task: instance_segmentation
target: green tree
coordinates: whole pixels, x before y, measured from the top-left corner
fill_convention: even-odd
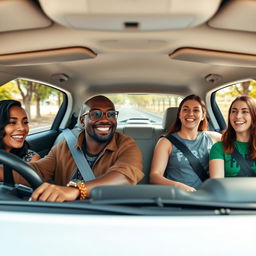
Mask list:
[[[18,93],[17,87],[15,82],[13,81],[11,81],[1,86],[0,87],[0,100],[11,99],[15,98],[13,96],[13,95]]]
[[[120,106],[125,104],[126,95],[116,94],[110,94],[112,95],[107,95],[108,98],[115,104],[116,108],[119,108]]]
[[[137,108],[145,108],[146,104],[147,106],[148,98],[147,100],[148,95],[144,96],[146,95],[128,95],[128,97],[129,101],[133,103],[135,105],[136,105]]]
[[[41,84],[40,83],[36,83],[35,85],[34,83],[34,88],[33,90],[34,94],[34,98],[36,102],[36,117],[39,118],[41,117],[41,113],[40,102],[48,98],[49,98],[50,95],[54,93],[55,89],[49,87]]]
[[[17,86],[22,97],[23,103],[29,119],[31,119],[31,102],[35,86],[37,83],[32,81],[20,79],[17,79],[16,82]]]
[[[56,94],[57,94],[58,102],[58,106],[62,106],[61,105],[63,101],[63,93],[57,90],[55,90]]]
[[[250,83],[250,94],[249,95],[254,98],[256,98],[256,81],[254,80],[253,79]]]
[[[246,81],[235,85],[235,90],[238,94],[239,95],[249,95],[250,91],[250,85],[251,81]]]
[[[236,97],[240,95],[248,95],[252,97],[255,97],[256,95],[256,81],[254,80],[249,80],[251,81],[246,81],[241,83],[235,84],[231,87],[231,96]]]

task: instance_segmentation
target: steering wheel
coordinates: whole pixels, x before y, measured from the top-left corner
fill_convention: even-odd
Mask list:
[[[40,186],[43,182],[39,175],[35,172],[36,171],[18,157],[15,155],[7,152],[3,150],[0,150],[0,163],[4,164],[8,168],[11,170],[14,170],[18,172],[22,177],[26,179],[33,189],[35,189]],[[31,188],[29,188],[25,186],[20,186],[20,188],[17,186],[13,184],[8,184],[8,183],[5,177],[4,177],[3,181],[0,186],[0,200],[5,200],[16,199],[25,195],[26,196],[30,196],[28,195],[32,192]]]

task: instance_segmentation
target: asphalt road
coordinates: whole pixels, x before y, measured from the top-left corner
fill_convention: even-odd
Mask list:
[[[162,116],[158,114],[147,111],[141,109],[137,109],[133,107],[125,106],[118,109],[119,113],[118,120],[119,123],[125,120],[129,120],[130,123],[134,118],[139,119],[146,119],[143,121],[147,122],[147,118],[149,123],[161,123],[162,121]],[[136,120],[133,121],[136,122]]]

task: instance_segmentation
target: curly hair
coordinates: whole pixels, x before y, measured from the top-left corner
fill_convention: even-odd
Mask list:
[[[198,131],[204,131],[208,129],[208,122],[206,116],[206,106],[202,99],[198,96],[193,94],[184,98],[181,102],[178,108],[176,119],[173,124],[172,124],[168,130],[167,134],[169,134],[180,131],[182,125],[179,117],[182,107],[186,101],[190,100],[194,100],[198,102],[200,105],[205,116],[205,117],[200,123],[198,129]]]
[[[248,153],[250,159],[256,159],[256,140],[255,136],[256,132],[256,103],[255,99],[251,97],[246,95],[242,95],[235,98],[231,104],[228,113],[228,126],[222,136],[222,141],[225,153],[227,154],[231,154],[234,150],[235,146],[234,143],[236,139],[236,133],[230,122],[230,115],[233,104],[238,101],[242,101],[245,102],[248,107],[251,117],[250,137],[248,151],[249,155]]]
[[[7,124],[9,123],[10,115],[10,110],[12,106],[22,107],[20,102],[15,100],[1,100],[0,103],[0,145],[0,149],[4,149],[4,146],[3,139],[5,135],[4,129]],[[23,148],[15,148],[10,151],[12,153],[20,157],[20,158],[24,157],[27,153],[28,151],[29,145],[27,141],[25,141],[22,147]]]

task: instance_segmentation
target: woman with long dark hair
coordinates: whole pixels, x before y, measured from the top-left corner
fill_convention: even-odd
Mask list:
[[[40,156],[36,153],[29,149],[29,145],[26,138],[29,132],[29,124],[27,115],[25,111],[22,107],[20,102],[15,100],[2,100],[0,103],[0,149],[14,154],[21,158],[27,162],[39,160]]]
[[[195,95],[189,95],[183,99],[179,106],[176,119],[173,125],[169,129],[167,135],[160,138],[156,145],[151,166],[150,179],[151,183],[156,184],[169,185],[178,187],[184,190],[193,192],[201,186],[202,181],[190,164],[190,163],[182,151],[177,148],[167,137],[171,135],[184,144],[199,161],[205,174],[208,175],[209,152],[212,145],[216,142],[220,140],[221,136],[218,132],[206,131],[208,127],[205,104],[199,96]]]
[[[256,105],[256,100],[251,97],[243,95],[236,98],[234,100],[231,104],[228,114],[228,126],[222,137],[221,142],[216,143],[212,148],[210,154],[210,161],[209,165],[210,169],[210,177],[213,178],[234,177],[240,176],[256,176]]]

